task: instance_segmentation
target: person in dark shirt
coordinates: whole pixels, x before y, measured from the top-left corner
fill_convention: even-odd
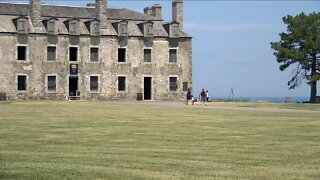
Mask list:
[[[186,100],[186,105],[188,105],[189,99],[191,102],[192,96],[192,94],[190,89],[188,89],[186,96],[187,102]]]
[[[200,94],[201,99],[203,106],[206,100],[206,93],[203,87],[202,90]]]

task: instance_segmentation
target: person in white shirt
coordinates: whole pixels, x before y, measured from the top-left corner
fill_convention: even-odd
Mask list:
[[[209,94],[207,89],[206,91],[206,105],[208,105],[209,98]]]

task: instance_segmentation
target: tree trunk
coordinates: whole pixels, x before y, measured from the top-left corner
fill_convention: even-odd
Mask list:
[[[310,81],[311,90],[310,99],[310,103],[316,103],[317,89],[317,80],[312,77],[315,75],[316,75],[317,62],[316,55],[314,52],[313,55],[311,69],[311,83]]]
[[[310,103],[316,103],[317,88],[317,81],[313,81],[312,83],[311,81],[311,90],[310,99]]]

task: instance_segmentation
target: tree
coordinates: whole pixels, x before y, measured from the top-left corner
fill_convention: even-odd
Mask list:
[[[317,83],[320,79],[320,13],[315,13],[315,12],[308,15],[302,13],[296,16],[288,15],[282,18],[285,25],[287,25],[287,32],[283,32],[279,34],[282,39],[278,42],[271,42],[271,48],[275,50],[274,54],[277,58],[277,62],[281,64],[279,68],[282,72],[289,67],[295,65],[292,77],[288,82],[289,89],[293,89],[299,86],[304,79],[311,87],[310,100],[311,104],[316,102],[317,90]]]

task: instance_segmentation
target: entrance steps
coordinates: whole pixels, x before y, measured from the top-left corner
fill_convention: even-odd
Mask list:
[[[69,96],[69,101],[79,101],[80,100],[80,96]]]

